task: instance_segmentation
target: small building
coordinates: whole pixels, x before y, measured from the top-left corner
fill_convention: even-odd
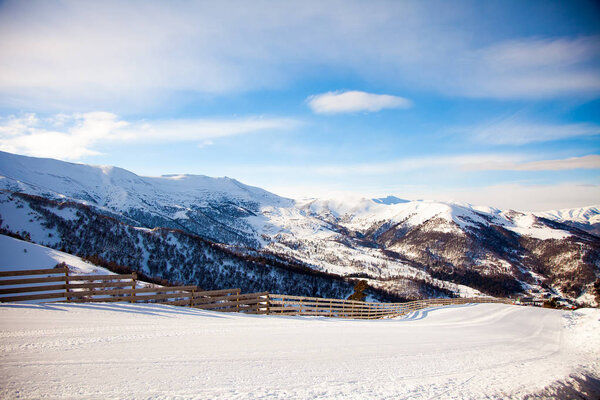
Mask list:
[[[544,300],[540,298],[528,297],[521,297],[516,300],[515,304],[527,306],[535,306],[542,307],[544,302]]]

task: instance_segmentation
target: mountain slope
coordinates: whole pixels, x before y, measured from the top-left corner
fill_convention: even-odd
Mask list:
[[[116,167],[98,167],[0,153],[0,187],[5,190],[0,207],[1,227],[10,231],[27,231],[35,242],[68,248],[70,252],[88,254],[92,251],[169,279],[193,281],[198,284],[222,285],[226,282],[241,286],[258,272],[245,263],[250,259],[260,259],[259,265],[269,265],[268,259],[276,259],[289,271],[298,266],[329,281],[334,276],[367,279],[371,287],[409,298],[446,295],[475,295],[479,292],[501,296],[520,293],[558,295],[573,301],[594,302],[594,283],[600,274],[600,239],[592,233],[598,217],[598,208],[544,213],[528,213],[455,203],[428,201],[406,201],[393,197],[381,199],[290,200],[228,178],[182,175],[152,178],[139,176]],[[269,284],[265,273],[256,281],[272,288],[293,286],[279,277]],[[234,273],[221,274],[223,258],[236,260],[223,265],[236,265]],[[219,253],[218,257],[196,258],[209,248]],[[49,232],[47,227],[61,226],[61,231]],[[297,270],[284,279],[296,280]],[[202,281],[201,274],[213,277]],[[250,286],[266,290],[257,283]]]
[[[256,234],[243,218],[259,214],[263,205],[282,206],[291,206],[293,202],[260,189],[242,184],[234,179],[187,175],[170,175],[158,177],[142,177],[120,168],[104,166],[93,166],[69,163],[55,160],[26,157],[0,152],[0,187],[13,192],[21,192],[58,200],[66,198],[97,207],[104,212],[125,222],[148,228],[159,226],[186,230],[216,241],[252,245],[257,245]]]

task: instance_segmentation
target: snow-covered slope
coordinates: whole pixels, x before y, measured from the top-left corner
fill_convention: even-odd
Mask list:
[[[0,235],[0,271],[9,271],[53,268],[60,263],[64,263],[68,265],[70,271],[74,274],[82,275],[109,274],[114,274],[106,269],[87,262],[76,256],[33,243],[21,240],[4,235]]]
[[[552,211],[540,212],[534,213],[539,216],[557,221],[565,221],[592,224],[596,224],[600,223],[600,205],[591,206],[571,209],[552,210]]]
[[[257,316],[217,313],[180,307],[146,304],[59,304],[50,306],[0,305],[0,398],[109,399],[372,399],[516,399],[535,398],[556,399],[579,398],[586,390],[591,400],[599,395],[597,381],[600,377],[600,314],[598,310],[587,309],[571,312],[496,304],[467,305],[424,310],[402,319],[359,321],[304,317]]]
[[[546,219],[563,223],[588,232],[597,236],[600,237],[600,208],[599,204],[594,206],[591,206],[579,208],[557,210],[534,213],[538,216]]]
[[[184,229],[218,241],[229,242],[254,243],[256,234],[243,218],[258,214],[263,206],[292,206],[294,201],[277,196],[262,189],[245,185],[233,179],[190,175],[167,175],[159,177],[142,177],[123,169],[109,166],[95,166],[70,163],[49,159],[34,158],[0,152],[0,188],[15,192],[22,192],[54,199],[69,199],[98,207],[126,221],[147,227],[162,226]]]
[[[67,226],[80,224],[76,206],[62,206],[72,201],[137,229],[166,228],[192,234],[235,252],[253,257],[257,254],[278,257],[325,273],[367,279],[370,285],[406,297],[434,296],[455,294],[472,295],[479,291],[502,296],[524,292],[555,295],[594,303],[593,283],[600,275],[600,240],[594,231],[598,216],[598,207],[542,213],[521,212],[467,204],[427,200],[407,201],[392,196],[379,199],[354,198],[290,200],[231,179],[184,175],[156,177],[141,177],[120,168],[92,166],[26,157],[0,152],[0,187],[6,190],[0,199],[0,228],[27,233],[34,241],[54,247],[82,248]],[[118,242],[102,245],[101,249],[106,257],[117,257],[124,262],[140,265],[156,274],[180,276],[181,262],[168,259],[151,265],[150,253],[173,255],[162,246],[175,246],[185,259],[190,259],[190,250],[176,240],[155,248],[132,242],[140,259],[121,256]],[[41,208],[33,198],[16,198],[10,194],[17,192],[37,195],[55,202]],[[62,233],[55,230],[56,220],[65,222]],[[101,246],[103,238],[87,238]]]

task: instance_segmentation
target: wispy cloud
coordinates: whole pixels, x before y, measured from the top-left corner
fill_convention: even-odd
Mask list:
[[[465,94],[477,97],[519,98],[533,98],[562,96],[572,94],[587,94],[600,92],[600,77],[598,67],[594,62],[600,58],[600,37],[596,36],[569,38],[527,38],[502,42],[473,51],[467,64],[462,64],[469,73],[464,75],[465,80],[458,80],[465,90]]]
[[[530,171],[555,171],[562,170],[585,169],[600,169],[600,155],[586,155],[588,156],[566,158],[566,159],[547,160],[513,163],[501,163],[491,164],[479,169],[496,170]]]
[[[531,161],[532,156],[520,155],[486,154],[464,154],[466,155],[443,156],[433,156],[406,158],[384,162],[359,163],[351,164],[329,164],[294,166],[255,166],[246,168],[261,172],[272,173],[306,173],[320,176],[335,177],[357,175],[366,176],[389,175],[405,172],[442,170],[471,171],[546,171],[581,169],[600,169],[600,155],[591,155],[561,159]]]
[[[128,142],[153,143],[178,142],[197,142],[200,147],[211,145],[216,138],[269,131],[282,131],[298,126],[300,122],[292,119],[253,117],[234,119],[190,119],[147,121],[141,120],[129,121],[123,120],[113,113],[103,112],[89,112],[91,113],[59,114],[46,118],[40,118],[34,114],[0,119],[0,150],[17,153],[43,157],[50,157],[75,160],[87,156],[101,154],[96,150],[99,145]]]
[[[369,112],[373,112],[388,108],[407,108],[412,106],[412,102],[402,97],[382,94],[376,94],[359,91],[349,91],[341,92],[338,91],[334,92],[329,92],[322,94],[310,96],[307,100],[309,106],[315,113],[326,114],[347,113],[363,111]]]
[[[539,98],[600,93],[600,76],[598,64],[600,40],[598,36],[539,38],[526,37],[501,43],[485,30],[486,41],[471,40],[482,31],[463,30],[457,21],[469,23],[470,13],[456,4],[437,3],[438,13],[432,13],[428,3],[383,1],[367,5],[356,1],[327,2],[317,7],[306,2],[259,2],[244,8],[245,3],[211,4],[203,2],[185,2],[174,8],[164,2],[148,0],[142,3],[105,1],[90,7],[88,2],[2,2],[0,16],[0,91],[4,104],[50,107],[53,103],[75,110],[83,104],[93,109],[124,102],[143,105],[149,102],[160,102],[168,94],[183,92],[218,94],[279,87],[324,71],[329,79],[338,71],[350,72],[356,77],[397,89],[410,87],[463,96],[495,98]]]
[[[457,129],[458,132],[464,133],[476,140],[487,144],[504,145],[522,145],[532,143],[545,142],[578,137],[600,135],[600,126],[589,123],[563,124],[552,124],[532,122],[521,119],[517,117],[508,117],[473,127]]]

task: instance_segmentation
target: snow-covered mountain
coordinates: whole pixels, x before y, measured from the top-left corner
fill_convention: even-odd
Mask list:
[[[251,240],[255,233],[244,217],[259,215],[264,205],[283,207],[294,205],[292,200],[282,198],[259,188],[249,186],[229,178],[213,178],[195,175],[170,175],[158,177],[142,177],[121,168],[106,166],[94,166],[70,163],[49,159],[31,158],[0,152],[0,187],[10,191],[32,194],[55,200],[68,199],[94,206],[124,221],[146,227],[167,227],[185,230],[220,242],[254,244]]]
[[[408,201],[391,196],[380,199],[320,199],[290,200],[228,178],[185,175],[142,177],[120,168],[86,165],[0,153],[0,208],[1,228],[11,232],[27,232],[33,241],[83,254],[100,254],[105,258],[137,267],[153,274],[212,287],[228,284],[244,285],[243,281],[261,276],[252,287],[262,291],[268,276],[258,272],[260,264],[285,271],[285,279],[299,279],[298,274],[319,276],[319,287],[330,284],[340,289],[331,289],[339,296],[352,285],[343,281],[352,278],[367,279],[372,288],[406,298],[425,296],[486,294],[505,295],[520,293],[557,294],[571,300],[594,303],[594,284],[600,275],[600,240],[595,229],[600,219],[598,207],[533,213],[435,201]],[[277,282],[283,282],[283,274],[269,275]],[[194,252],[206,254],[199,258]]]

